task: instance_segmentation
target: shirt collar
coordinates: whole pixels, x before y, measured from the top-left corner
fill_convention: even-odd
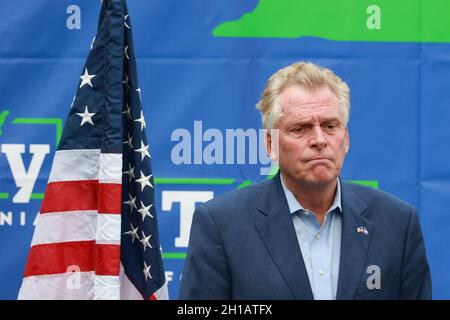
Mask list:
[[[302,206],[297,200],[293,194],[287,187],[284,182],[282,174],[280,174],[280,178],[282,187],[287,201],[290,212],[292,214],[300,210],[305,211],[307,211]],[[338,176],[337,181],[337,188],[334,199],[332,204],[327,212],[327,213],[331,212],[337,208],[342,212],[341,197],[341,193],[340,180]]]

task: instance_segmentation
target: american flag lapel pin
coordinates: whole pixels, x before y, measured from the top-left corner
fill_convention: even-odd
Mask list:
[[[357,227],[356,230],[358,233],[362,233],[367,236],[368,235],[368,231],[367,230],[364,226],[359,226],[361,227]]]

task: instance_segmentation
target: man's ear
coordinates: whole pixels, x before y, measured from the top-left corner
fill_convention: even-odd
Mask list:
[[[348,128],[346,125],[345,130],[345,153],[348,153],[350,145],[349,141],[349,137]]]
[[[268,130],[270,129],[265,129],[266,134],[265,135],[265,148],[267,153],[272,161],[278,161],[278,129],[274,129]]]

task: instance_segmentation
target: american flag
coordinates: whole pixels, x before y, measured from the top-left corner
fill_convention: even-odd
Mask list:
[[[150,161],[151,157],[146,136],[146,124],[141,105],[141,92],[138,84],[130,21],[125,0],[103,0],[97,33],[80,77],[80,83],[64,128],[62,138],[55,154],[50,176],[32,242],[18,299],[167,299],[168,295],[158,231],[154,197],[154,183]]]

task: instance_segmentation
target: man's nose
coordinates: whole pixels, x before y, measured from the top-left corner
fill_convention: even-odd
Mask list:
[[[323,131],[321,127],[319,126],[314,126],[314,128],[312,132],[311,143],[311,147],[317,147],[322,148],[326,146],[327,145],[327,141]]]

